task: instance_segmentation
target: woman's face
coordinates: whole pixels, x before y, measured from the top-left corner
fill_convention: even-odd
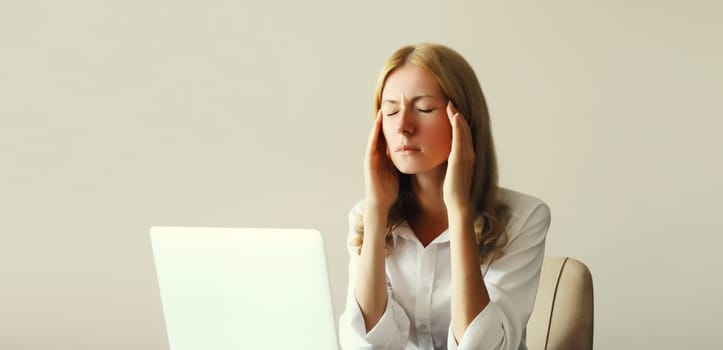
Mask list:
[[[392,162],[400,172],[407,174],[417,174],[436,169],[447,161],[451,148],[451,126],[446,112],[447,98],[433,75],[427,71],[413,64],[406,64],[392,72],[387,78],[383,88],[381,108],[383,114],[382,127]]]

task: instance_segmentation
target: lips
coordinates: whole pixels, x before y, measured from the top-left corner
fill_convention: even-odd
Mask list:
[[[395,151],[397,152],[406,153],[415,152],[419,152],[421,149],[417,147],[408,145],[399,145],[401,146],[397,147]]]

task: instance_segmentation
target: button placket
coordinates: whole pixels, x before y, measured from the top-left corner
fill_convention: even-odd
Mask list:
[[[431,289],[434,277],[435,268],[434,266],[436,251],[436,245],[431,245],[422,251],[419,268],[419,277],[417,287],[418,292],[416,300],[415,324],[417,329],[418,341],[420,348],[431,348],[432,344],[431,329]]]

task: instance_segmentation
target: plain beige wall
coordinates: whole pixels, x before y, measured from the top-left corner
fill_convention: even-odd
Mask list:
[[[593,272],[596,291],[596,349],[698,349],[723,347],[721,334],[723,175],[721,131],[723,127],[723,38],[722,5],[715,1],[545,1],[464,3],[273,1],[263,3],[230,1],[69,1],[5,1],[0,7],[0,349],[167,349],[167,344],[148,235],[150,225],[315,227],[325,233],[336,313],[341,313],[346,279],[346,212],[363,193],[362,154],[371,119],[371,100],[376,75],[389,54],[402,44],[430,41],[452,45],[470,61],[483,84],[491,110],[501,169],[501,184],[545,199],[554,214],[547,247],[548,255],[570,255],[585,261]]]

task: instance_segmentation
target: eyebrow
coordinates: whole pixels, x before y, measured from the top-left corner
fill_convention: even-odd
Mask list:
[[[424,98],[434,98],[437,96],[429,95],[420,95],[410,98],[409,100],[412,102]],[[399,101],[397,100],[390,99],[386,99],[382,101],[381,104],[390,103],[395,104],[399,104]]]

